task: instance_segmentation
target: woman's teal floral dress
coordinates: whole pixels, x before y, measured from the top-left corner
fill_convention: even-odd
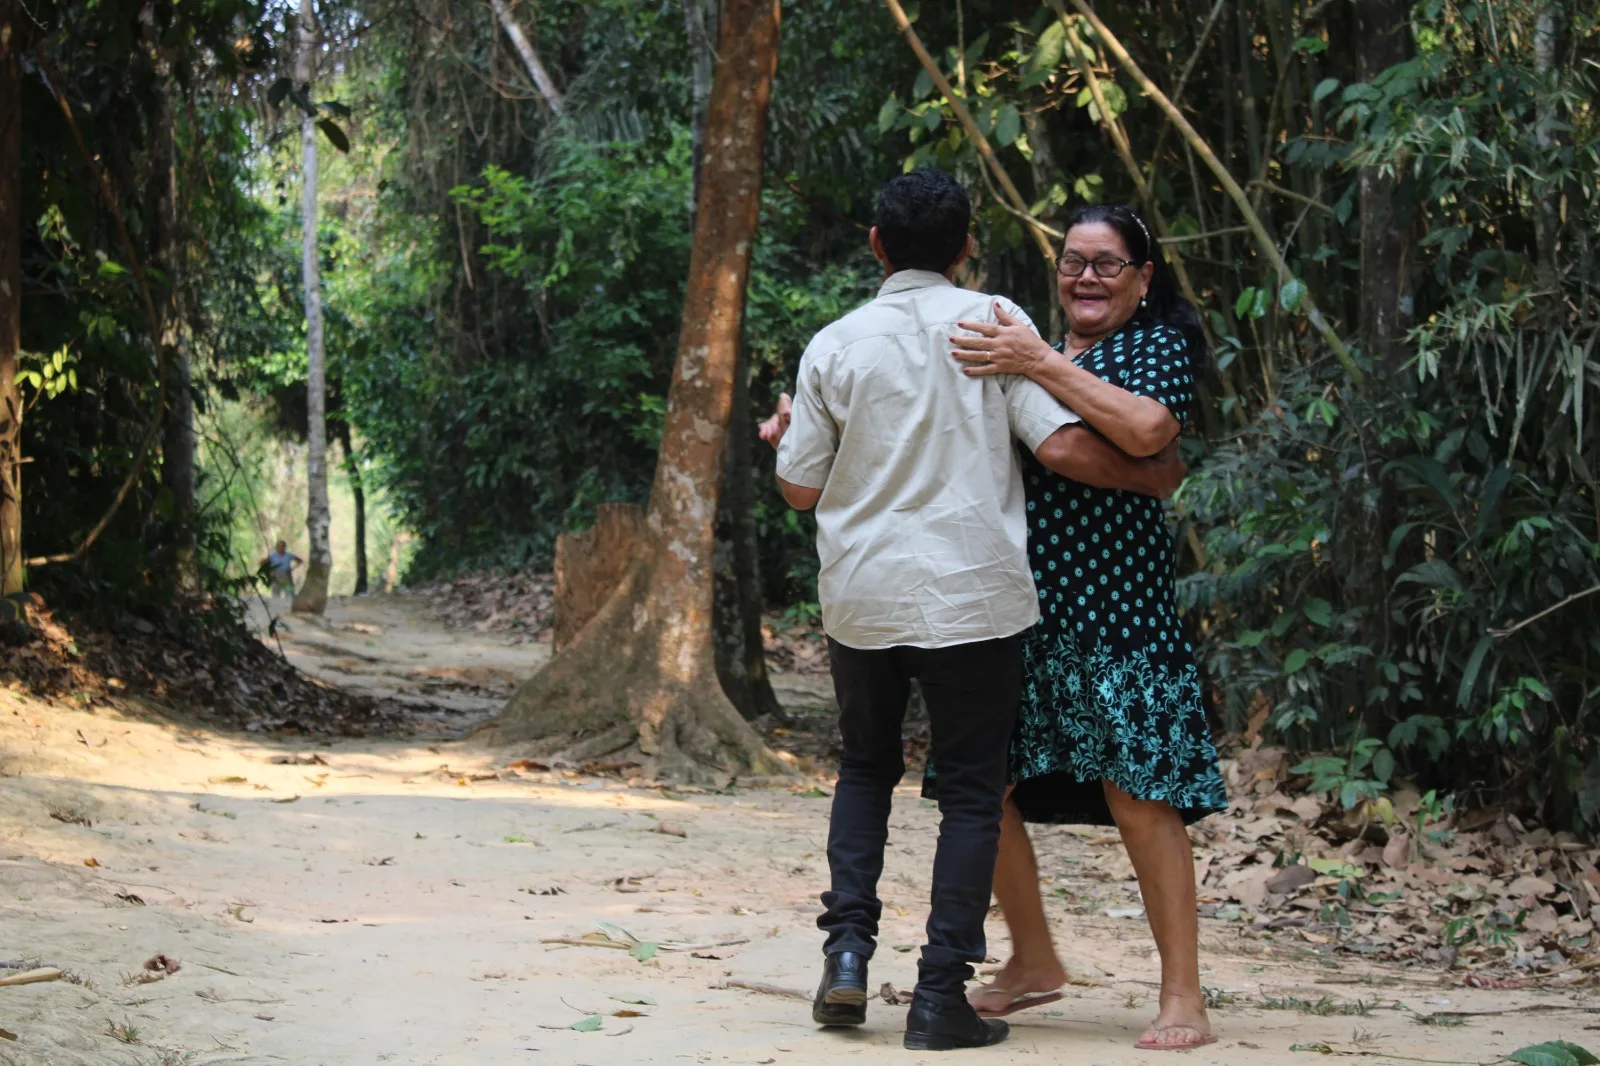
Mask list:
[[[1113,824],[1100,782],[1106,779],[1137,799],[1169,801],[1188,823],[1227,807],[1226,792],[1206,718],[1195,660],[1175,606],[1175,541],[1159,500],[1131,492],[1091,487],[1052,473],[1029,454],[1024,461],[1031,560],[1043,618],[1025,637],[1023,701],[1009,756],[1013,795],[1024,818],[1033,822]],[[1195,397],[1185,338],[1160,325],[1127,327],[1081,354],[1078,364],[1133,394],[1156,398],[1183,423]]]

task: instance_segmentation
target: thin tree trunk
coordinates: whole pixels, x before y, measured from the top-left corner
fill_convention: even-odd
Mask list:
[[[767,715],[782,719],[783,711],[772,688],[766,663],[762,625],[763,602],[759,572],[758,534],[754,508],[752,442],[756,432],[750,404],[747,354],[742,351],[736,371],[717,529],[715,619],[717,672],[724,692],[747,721]]]
[[[23,408],[16,377],[20,349],[22,212],[21,205],[21,151],[20,136],[22,116],[20,58],[25,17],[17,0],[0,0],[0,595],[11,597],[23,591],[24,574],[21,541],[21,432]]]
[[[1548,1],[1538,12],[1535,23],[1534,46],[1536,70],[1540,77],[1541,98],[1536,125],[1536,142],[1541,151],[1548,152],[1557,145],[1559,115],[1549,79],[1554,68],[1560,29],[1558,5]],[[1539,272],[1544,287],[1554,287],[1557,283],[1561,222],[1560,202],[1561,190],[1553,186],[1541,202],[1537,229]]]
[[[325,612],[331,567],[330,532],[331,520],[327,485],[325,360],[317,236],[318,214],[317,128],[313,115],[302,115],[303,176],[302,241],[307,358],[307,401],[308,555],[306,575],[293,603],[293,612],[319,615]],[[309,97],[316,38],[312,0],[301,0],[296,80]]]
[[[772,689],[766,666],[761,615],[763,605],[760,587],[750,448],[754,427],[750,409],[747,354],[741,341],[735,380],[715,542],[715,589],[713,614],[717,673],[724,693],[747,721],[766,715],[782,717],[783,712]],[[692,141],[692,204],[699,201],[706,121],[718,49],[719,0],[684,0],[686,30],[690,45],[693,104]],[[690,224],[693,229],[695,215],[691,205]]]
[[[161,478],[173,501],[174,572],[180,591],[197,592],[199,579],[194,522],[196,477],[191,368],[183,328],[181,289],[183,244],[178,203],[178,170],[172,97],[178,86],[165,69],[165,62],[156,56],[154,64],[161,87],[155,104],[149,216],[154,222],[152,261],[163,277],[155,305],[162,332],[156,340],[168,353],[166,390],[167,400],[163,426]]]
[[[522,60],[526,70],[549,108],[557,116],[563,115],[565,104],[564,98],[515,18],[505,0],[491,0],[491,4],[504,30]]]
[[[1410,239],[1404,211],[1397,206],[1398,180],[1393,174],[1385,174],[1377,167],[1362,167],[1358,176],[1361,237],[1360,250],[1360,332],[1362,345],[1381,377],[1395,380],[1405,363],[1401,346],[1407,326],[1408,291],[1406,257]],[[1356,59],[1358,77],[1365,82],[1409,58],[1409,0],[1361,0],[1357,7]]]
[[[344,457],[344,467],[351,489],[354,503],[355,561],[355,580],[354,595],[365,595],[368,591],[368,566],[366,524],[366,502],[363,481],[353,448],[352,433],[348,422],[341,418],[334,423]]]
[[[692,180],[690,220],[692,230],[694,207],[699,198],[706,112],[711,91],[716,59],[717,31],[719,27],[719,0],[683,0],[687,34],[691,57],[691,79],[693,114],[692,131]]]
[[[718,780],[730,775],[783,773],[785,764],[765,748],[723,693],[716,674],[713,623],[714,529],[733,398],[749,268],[759,214],[767,111],[777,59],[779,10],[776,0],[723,0],[719,57],[708,111],[706,148],[680,341],[641,550],[615,592],[569,647],[515,693],[502,714],[479,731],[489,742],[534,742],[539,751],[564,751],[574,760],[637,748],[660,779]]]

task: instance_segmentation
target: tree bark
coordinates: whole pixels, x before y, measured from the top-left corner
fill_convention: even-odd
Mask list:
[[[1406,258],[1410,242],[1405,213],[1398,204],[1399,182],[1395,176],[1382,173],[1378,167],[1363,167],[1358,174],[1361,236],[1360,301],[1360,334],[1363,347],[1381,377],[1394,381],[1404,367],[1402,344],[1408,325],[1410,299]],[[1409,26],[1410,0],[1360,0],[1356,7],[1357,28],[1356,43],[1357,77],[1368,82],[1390,67],[1406,61],[1410,57]]]
[[[193,593],[200,588],[194,522],[196,480],[191,367],[185,338],[180,285],[184,270],[181,260],[183,247],[178,201],[178,169],[172,93],[180,91],[160,55],[151,55],[159,86],[154,113],[148,214],[153,223],[151,262],[162,272],[155,303],[161,333],[153,340],[167,351],[166,405],[162,430],[161,478],[172,499],[174,571],[180,591]],[[158,47],[153,24],[149,47],[153,54]]]
[[[683,0],[686,26],[691,58],[692,120],[692,177],[690,223],[692,229],[694,222],[694,206],[699,199],[706,116],[716,61],[717,34],[719,27],[719,0]]]
[[[563,534],[557,537],[554,563],[555,595],[552,643],[554,652],[559,654],[571,647],[585,626],[598,614],[618,588],[644,542],[645,509],[632,504],[612,502],[599,505],[594,524],[581,532]]]
[[[17,0],[0,0],[0,596],[15,596],[23,590],[24,573],[21,540],[21,432],[23,408],[16,377],[20,349],[22,208],[21,203],[21,151],[20,136],[22,116],[20,59],[25,17]]]
[[[301,126],[304,182],[302,216],[303,277],[306,318],[307,374],[307,401],[308,555],[306,575],[292,605],[295,613],[320,615],[325,612],[331,567],[330,530],[331,523],[326,468],[326,405],[324,337],[317,238],[318,210],[317,128],[313,114],[303,114]],[[310,96],[316,35],[312,0],[301,0],[296,82]]]
[[[763,601],[759,576],[758,533],[754,508],[752,444],[756,430],[750,405],[747,357],[743,351],[736,372],[717,528],[714,612],[717,672],[724,693],[747,721],[768,715],[781,719],[785,716],[773,689],[767,668],[762,627]]]
[[[523,62],[530,77],[551,111],[557,116],[563,115],[565,101],[539,57],[514,17],[505,0],[491,0],[491,4],[503,28]]]
[[[363,481],[353,448],[352,433],[348,422],[341,418],[334,423],[343,454],[345,471],[352,491],[354,505],[355,561],[355,578],[354,595],[365,595],[368,591],[368,565],[366,523],[366,502]]]
[[[759,212],[767,112],[777,60],[779,12],[776,0],[723,0],[719,58],[708,113],[704,168],[678,352],[641,548],[615,592],[569,647],[516,692],[501,715],[478,731],[490,743],[531,743],[540,751],[564,751],[569,758],[590,758],[636,747],[659,780],[715,781],[734,775],[784,774],[785,764],[766,748],[723,693],[716,675],[713,631],[714,529],[742,329],[746,286]]]

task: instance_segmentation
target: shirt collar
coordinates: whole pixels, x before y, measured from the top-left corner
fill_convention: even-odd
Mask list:
[[[909,269],[896,272],[884,281],[878,292],[880,297],[916,289],[935,286],[954,286],[951,282],[941,274],[930,271],[917,269]]]

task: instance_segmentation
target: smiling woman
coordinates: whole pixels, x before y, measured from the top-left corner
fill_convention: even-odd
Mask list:
[[[1010,755],[1011,793],[1007,801],[994,886],[1016,951],[992,983],[972,995],[979,1010],[998,1015],[1048,1002],[1065,977],[1044,917],[1035,862],[1023,822],[1118,824],[1133,861],[1163,962],[1160,1014],[1138,1043],[1144,1049],[1182,1049],[1213,1042],[1199,981],[1193,864],[1184,824],[1226,807],[1226,796],[1204,710],[1194,657],[1176,610],[1174,541],[1158,500],[1126,490],[1100,488],[1054,474],[1031,458],[1025,461],[1030,560],[1043,618],[1024,638],[1025,690]],[[1194,375],[1206,349],[1195,310],[1177,294],[1173,276],[1143,222],[1130,209],[1090,206],[1079,210],[1066,234],[1058,269],[1058,292],[1069,330],[1059,350],[997,310],[997,323],[961,322],[974,336],[957,338],[954,353],[970,376],[1021,373],[1043,385],[1125,453],[1145,457],[1173,447],[1194,400]],[[935,770],[926,791],[938,788]]]

